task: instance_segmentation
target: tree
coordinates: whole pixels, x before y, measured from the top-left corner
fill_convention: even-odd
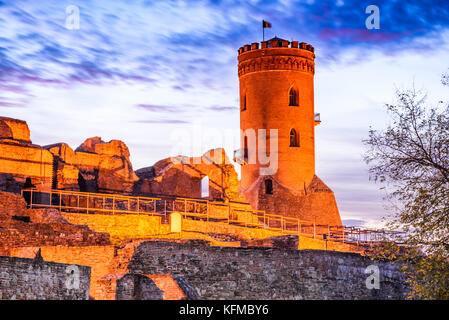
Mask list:
[[[394,216],[390,224],[390,228],[400,228],[406,232],[406,243],[412,248],[400,256],[393,254],[395,259],[409,262],[404,271],[410,276],[411,297],[445,299],[449,298],[449,104],[441,101],[437,106],[428,106],[425,93],[413,89],[396,91],[396,103],[385,105],[392,121],[384,131],[370,129],[369,138],[363,141],[368,148],[363,158],[369,166],[370,178],[386,186],[389,191],[388,199],[394,204]],[[445,74],[442,79],[443,84],[449,86],[449,74]]]

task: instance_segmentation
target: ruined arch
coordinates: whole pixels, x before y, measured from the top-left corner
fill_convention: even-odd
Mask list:
[[[209,176],[205,175],[207,176],[202,177],[201,182],[201,188],[200,193],[201,191],[201,197],[204,198],[208,198],[210,195],[209,177]]]

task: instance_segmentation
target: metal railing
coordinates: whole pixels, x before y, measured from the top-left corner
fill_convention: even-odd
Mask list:
[[[114,194],[93,193],[72,191],[49,189],[23,189],[21,193],[25,199],[29,208],[56,208],[62,211],[85,213],[87,214],[96,212],[116,214],[125,213],[132,213],[136,214],[145,213],[156,214],[158,210],[156,201],[162,199],[149,197],[137,197]]]
[[[276,231],[285,234],[299,235],[331,241],[350,243],[361,245],[368,245],[389,238],[390,240],[402,233],[379,230],[374,230],[352,227],[325,225],[316,224],[315,222],[302,220],[295,218],[266,213],[265,211],[251,209],[249,205],[235,202],[224,202],[193,198],[169,197],[165,200],[160,197],[141,197],[113,194],[93,193],[51,189],[22,189],[22,195],[30,208],[53,208],[66,212],[92,214],[96,213],[107,214],[141,214],[163,216],[168,223],[168,214],[178,211],[184,218],[229,224],[249,228],[256,228]]]

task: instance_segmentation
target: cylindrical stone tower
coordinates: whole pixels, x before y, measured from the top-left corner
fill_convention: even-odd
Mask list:
[[[240,126],[244,134],[249,129],[254,129],[257,135],[258,129],[278,129],[278,168],[271,176],[282,186],[294,192],[303,192],[311,182],[315,174],[315,159],[314,126],[319,123],[314,112],[314,48],[309,44],[275,38],[262,42],[259,49],[259,42],[244,46],[239,49],[238,62],[238,72],[240,87]],[[252,148],[253,144],[250,136],[243,134],[241,141],[241,149],[244,154],[245,161],[242,166],[242,174],[241,187],[243,192],[252,186],[254,182],[260,180],[260,168],[269,166],[261,163],[258,158],[255,162],[248,161],[248,154],[257,154],[259,149],[266,148],[263,144],[258,143],[256,148]],[[276,151],[269,148],[271,136],[267,133],[268,137],[266,147],[269,152]]]

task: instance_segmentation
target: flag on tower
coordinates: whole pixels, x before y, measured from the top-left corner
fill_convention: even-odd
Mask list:
[[[264,20],[262,21],[263,25],[263,28],[271,28],[271,26],[272,26],[270,22]]]
[[[263,42],[264,40],[264,29],[267,28],[271,28],[271,26],[272,26],[270,22],[263,20],[262,19],[262,24],[263,30],[262,28],[263,32]]]

